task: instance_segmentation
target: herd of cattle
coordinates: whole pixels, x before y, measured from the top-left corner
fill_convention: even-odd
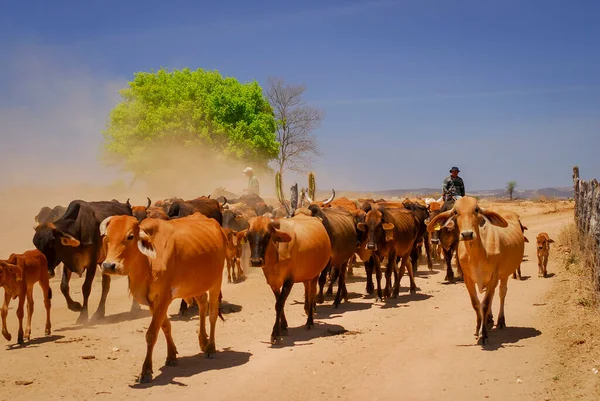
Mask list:
[[[433,268],[432,259],[444,257],[447,269],[446,280],[454,281],[452,258],[456,252],[458,277],[465,282],[477,319],[475,336],[483,345],[494,322],[491,307],[496,286],[500,283],[500,308],[496,327],[505,328],[504,304],[509,276],[519,273],[524,251],[524,228],[515,212],[498,209],[483,209],[475,198],[465,197],[447,202],[406,198],[403,202],[386,200],[335,198],[335,193],[325,201],[314,201],[303,191],[299,197],[297,185],[292,188],[290,202],[279,195],[279,206],[274,208],[254,194],[234,199],[203,197],[186,201],[176,198],[135,206],[115,200],[94,202],[74,200],[67,207],[43,208],[37,216],[33,243],[36,249],[0,261],[0,284],[6,291],[1,313],[3,336],[10,342],[6,321],[9,301],[18,297],[19,343],[29,340],[33,307],[32,287],[38,281],[42,287],[47,315],[45,334],[50,334],[50,308],[52,292],[48,283],[59,263],[63,263],[61,289],[70,310],[79,312],[78,324],[88,321],[88,301],[97,267],[102,271],[102,294],[94,318],[103,318],[112,275],[128,275],[130,291],[134,299],[132,309],[148,306],[153,317],[146,333],[148,349],[139,380],[144,382],[152,379],[152,352],[161,328],[167,340],[167,364],[175,363],[177,352],[166,311],[173,299],[181,298],[181,314],[192,301],[198,304],[200,320],[199,341],[201,350],[208,355],[215,352],[215,327],[220,307],[223,270],[226,264],[228,281],[239,282],[244,278],[244,266],[260,267],[275,296],[276,317],[271,336],[272,343],[279,342],[289,329],[283,308],[294,283],[304,283],[307,327],[312,328],[316,304],[324,302],[324,287],[329,278],[328,294],[337,285],[334,307],[348,299],[346,279],[357,259],[363,260],[367,278],[366,292],[382,300],[399,295],[401,278],[406,270],[409,276],[411,293],[417,292],[414,276],[424,246],[429,269]],[[537,236],[539,275],[546,276],[549,244],[553,242],[544,232]],[[68,291],[72,273],[86,276],[82,287],[83,305],[73,300]],[[22,323],[25,298],[28,302],[28,317],[25,332]],[[480,303],[475,287],[485,296]],[[206,315],[210,320],[210,334],[206,328]],[[386,281],[382,287],[382,272]]]

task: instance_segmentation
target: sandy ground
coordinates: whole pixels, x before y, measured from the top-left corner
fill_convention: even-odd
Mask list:
[[[269,340],[274,318],[274,298],[260,270],[252,269],[244,283],[223,285],[225,322],[219,322],[217,329],[217,354],[209,360],[199,353],[197,337],[198,317],[176,317],[179,299],[171,305],[174,338],[179,352],[179,366],[163,367],[167,351],[162,333],[154,352],[154,382],[143,385],[135,385],[145,353],[144,333],[150,320],[147,310],[134,316],[128,312],[131,304],[124,278],[113,279],[105,320],[89,326],[74,325],[78,314],[68,310],[56,278],[51,283],[54,293],[52,313],[53,335],[43,336],[44,313],[40,290],[36,287],[36,308],[33,319],[32,340],[24,346],[15,346],[16,328],[15,304],[9,312],[9,326],[14,341],[0,340],[0,400],[61,399],[164,399],[257,400],[357,399],[366,400],[559,400],[552,391],[561,361],[557,358],[556,321],[550,320],[546,309],[561,301],[560,297],[548,298],[552,291],[560,291],[563,273],[550,264],[551,278],[538,279],[534,235],[543,230],[555,235],[573,217],[568,205],[522,204],[513,205],[522,215],[529,239],[522,268],[526,280],[509,282],[506,310],[507,330],[492,330],[488,347],[476,346],[474,336],[475,316],[463,284],[446,284],[441,264],[431,273],[421,264],[416,281],[421,290],[415,295],[409,295],[404,277],[400,298],[379,302],[364,295],[364,270],[358,268],[349,283],[350,301],[333,310],[330,299],[317,307],[316,328],[308,331],[304,328],[303,287],[296,284],[285,307],[291,331],[281,346],[271,346]],[[82,279],[73,279],[70,288],[75,300],[80,300]],[[98,276],[91,295],[92,314],[99,300],[100,284]],[[577,399],[597,399],[584,393]],[[577,377],[564,376],[564,380],[578,381]],[[10,216],[5,218],[2,229],[11,221]],[[498,310],[498,296],[493,309]],[[576,383],[564,382],[567,387]]]

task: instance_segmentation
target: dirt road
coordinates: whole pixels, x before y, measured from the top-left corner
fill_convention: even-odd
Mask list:
[[[463,284],[444,284],[441,264],[431,273],[421,264],[416,281],[421,290],[414,296],[407,292],[408,279],[404,278],[400,298],[381,302],[364,296],[364,271],[355,268],[356,276],[349,283],[350,301],[333,310],[330,299],[317,308],[316,329],[308,331],[304,328],[303,287],[296,284],[288,300],[286,312],[291,329],[282,346],[272,347],[269,342],[274,316],[274,298],[260,270],[252,269],[245,283],[223,285],[225,321],[217,326],[217,347],[220,352],[210,360],[199,355],[197,336],[198,317],[183,319],[177,318],[178,300],[171,305],[170,312],[173,316],[173,335],[179,351],[179,366],[163,367],[166,354],[164,337],[160,336],[154,355],[154,381],[147,385],[134,385],[146,351],[144,333],[150,319],[147,311],[134,316],[128,312],[131,302],[126,289],[127,279],[114,279],[106,309],[108,317],[98,325],[76,326],[77,313],[68,311],[56,278],[51,283],[54,290],[52,316],[53,336],[43,337],[44,314],[40,291],[36,288],[36,303],[31,342],[21,348],[0,339],[0,400],[61,399],[171,399],[246,400],[398,400],[537,400],[554,399],[545,390],[551,367],[547,366],[550,341],[540,311],[544,306],[544,296],[561,276],[538,279],[534,236],[540,231],[548,231],[552,237],[572,217],[571,211],[550,212],[542,208],[537,211],[521,210],[529,239],[522,268],[526,280],[509,282],[506,310],[507,330],[491,330],[490,345],[483,348],[475,345],[474,331],[475,317]],[[100,284],[97,277],[91,296],[92,314],[98,302]],[[81,279],[75,279],[70,286],[76,300],[81,298]],[[16,332],[15,310],[12,304],[8,323],[14,339]],[[33,382],[27,385],[16,385],[16,381]],[[498,310],[498,296],[493,309]],[[551,264],[548,271],[556,272]]]

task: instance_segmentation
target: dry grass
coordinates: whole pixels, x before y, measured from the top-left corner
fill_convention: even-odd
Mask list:
[[[547,301],[550,306],[545,313],[544,319],[549,326],[545,330],[552,342],[547,351],[548,367],[546,373],[548,390],[555,399],[580,399],[585,400],[600,399],[600,327],[599,302],[597,288],[597,277],[595,273],[593,253],[590,241],[580,236],[574,224],[570,224],[562,229],[551,257],[557,268],[557,275],[552,289],[547,295]]]

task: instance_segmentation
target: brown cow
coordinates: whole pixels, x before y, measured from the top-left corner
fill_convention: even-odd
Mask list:
[[[517,276],[520,281],[522,278],[521,271],[521,267],[519,264],[519,266],[515,272],[513,274],[513,279],[517,279]],[[523,226],[523,225],[519,220],[519,224],[521,228],[522,233],[524,234],[524,231],[529,229],[525,226]],[[528,243],[529,241],[526,236],[523,237],[525,243]]]
[[[392,209],[367,203],[362,207],[366,214],[364,223],[358,223],[357,228],[364,232],[363,239],[365,248],[372,252],[371,258],[372,262],[371,266],[375,268],[377,280],[377,295],[379,299],[390,296],[397,297],[399,292],[400,279],[407,268],[410,280],[410,292],[414,293],[417,289],[414,279],[414,275],[409,258],[418,234],[420,224],[416,217],[411,211],[404,209]],[[382,294],[381,283],[381,261],[387,256],[388,260],[385,290]],[[373,288],[371,272],[367,271],[367,288]],[[394,271],[395,281],[392,294],[391,289],[391,275]],[[398,275],[398,259],[403,260]],[[364,268],[368,269],[367,263]]]
[[[500,310],[498,318],[497,327],[502,328],[506,327],[504,308],[508,279],[513,272],[517,269],[522,261],[524,252],[524,238],[518,215],[514,212],[498,209],[494,211],[484,209],[478,205],[478,201],[472,197],[465,196],[457,200],[452,209],[440,214],[431,220],[427,228],[431,233],[438,224],[442,226],[454,222],[458,228],[459,236],[458,257],[463,271],[465,284],[470,295],[472,306],[476,313],[477,319],[475,336],[480,344],[486,344],[488,337],[488,330],[493,324],[492,303],[496,288],[500,280]],[[480,293],[485,292],[485,299],[481,303],[477,295],[476,285]]]
[[[132,214],[136,219],[140,222],[147,217],[147,213],[149,208],[151,207],[152,203],[150,198],[147,198],[147,202],[148,201],[146,206],[131,206],[131,205],[128,198],[126,204],[131,208]]]
[[[223,232],[224,232],[227,238],[226,257],[228,280],[231,284],[233,276],[233,282],[240,280],[245,276],[244,271],[241,266],[241,259],[242,249],[241,244],[239,244],[236,237],[237,233],[228,228],[223,228]],[[236,266],[237,268],[237,275],[236,272]]]
[[[553,241],[546,232],[542,232],[536,237],[537,243],[538,272],[538,277],[547,277],[547,266],[549,254],[550,246],[551,243],[554,243],[554,239]]]
[[[237,233],[238,241],[249,241],[251,249],[251,257],[250,262],[253,267],[262,267],[268,284],[271,288],[276,298],[276,318],[271,337],[271,343],[278,343],[281,336],[287,334],[288,326],[284,311],[285,302],[294,284],[302,282],[305,288],[305,303],[304,308],[307,315],[307,328],[314,326],[313,314],[319,275],[326,266],[331,256],[331,244],[326,230],[318,218],[299,215],[292,218],[274,221],[263,216],[250,219],[250,229]]]
[[[9,342],[12,337],[7,328],[6,318],[8,313],[8,307],[11,299],[19,298],[19,304],[17,310],[17,316],[19,321],[18,338],[17,340],[20,345],[30,340],[31,328],[31,321],[34,308],[33,291],[34,284],[38,281],[43,292],[44,302],[46,310],[46,317],[45,334],[50,335],[51,330],[50,313],[52,293],[49,283],[49,277],[47,261],[43,253],[37,250],[31,250],[21,254],[11,254],[7,260],[0,260],[0,287],[3,287],[5,291],[4,302],[1,310],[2,328],[2,334]],[[27,309],[28,313],[26,329],[23,331],[24,304],[27,298]]]
[[[219,314],[219,300],[227,239],[218,223],[213,219],[208,218],[199,213],[190,216],[174,220],[147,219],[140,223],[134,217],[128,216],[114,216],[103,221],[100,228],[106,255],[102,268],[103,274],[124,275],[129,276],[129,290],[139,303],[149,306],[152,316],[152,320],[146,334],[147,350],[139,381],[148,382],[152,377],[152,354],[157,338],[158,332],[162,327],[167,343],[167,366],[176,363],[177,350],[171,335],[171,324],[167,317],[167,309],[174,298],[196,299],[199,305],[200,324],[199,337],[200,348],[208,356],[216,351],[215,340],[216,321]],[[207,339],[206,326],[207,305],[210,318],[210,337]]]

